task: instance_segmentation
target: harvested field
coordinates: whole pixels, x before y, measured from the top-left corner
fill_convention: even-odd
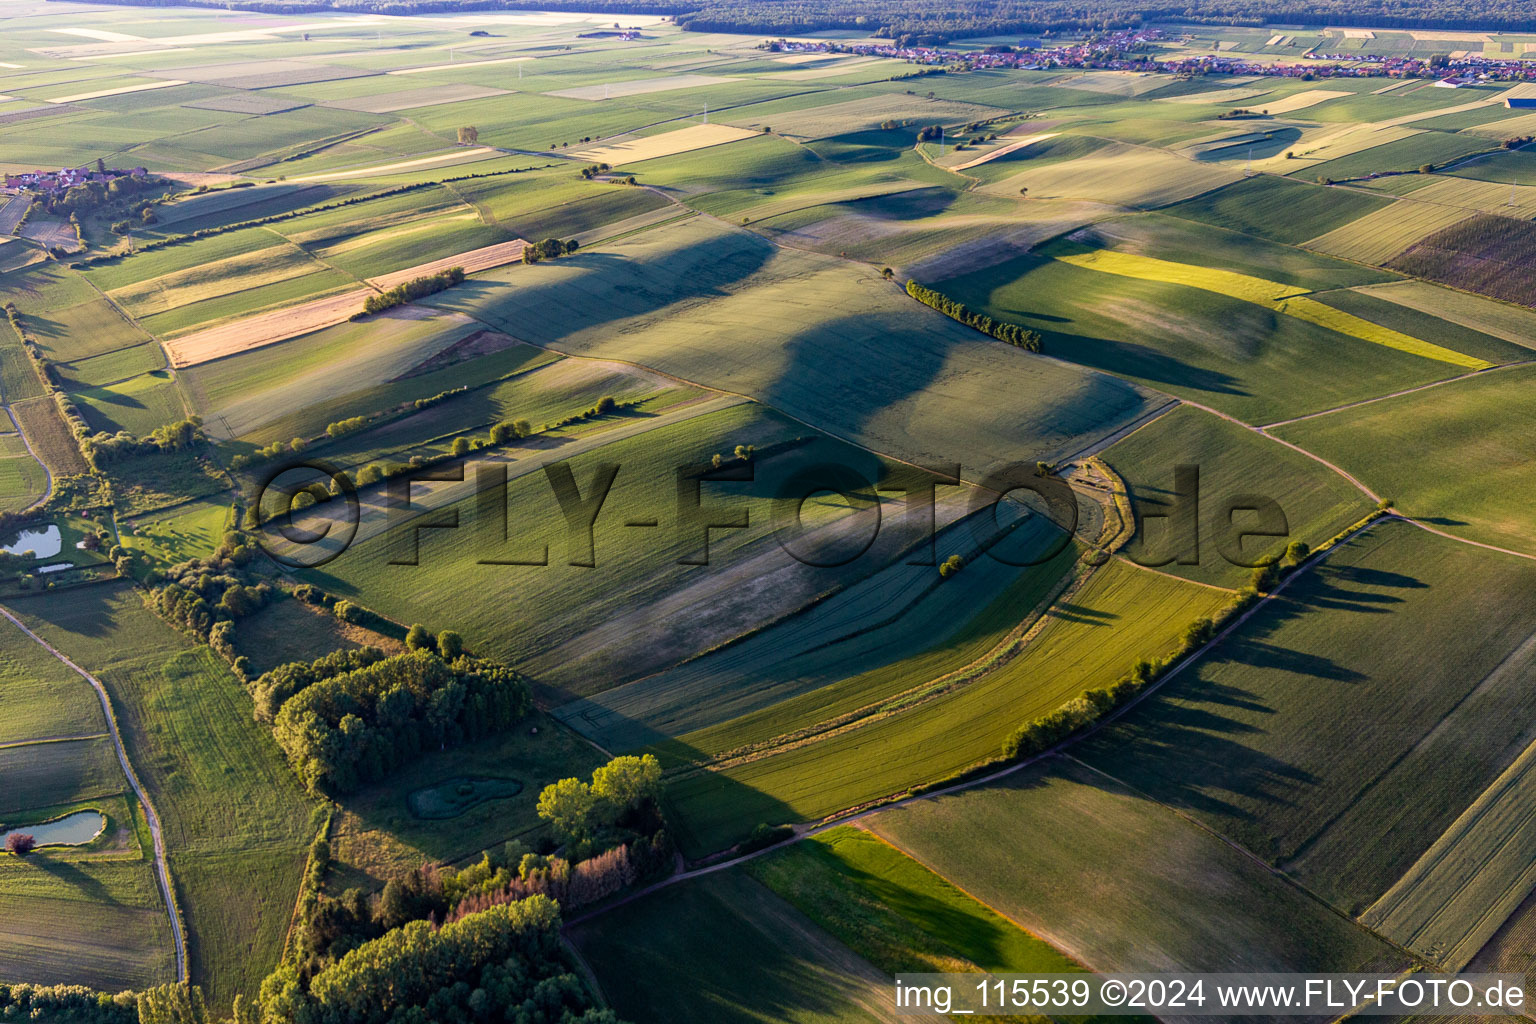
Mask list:
[[[572,157],[617,166],[655,158],[675,155],[757,136],[759,132],[723,124],[700,124],[655,135],[635,138],[631,140],[590,147],[572,152]]]
[[[1405,281],[1363,287],[1362,292],[1453,323],[1529,348],[1536,348],[1536,316],[1522,308],[1419,281]]]
[[[364,299],[377,293],[371,289],[358,289],[191,333],[165,342],[164,346],[173,367],[186,367],[257,348],[343,322],[361,310]]]
[[[173,367],[188,367],[291,338],[344,322],[361,310],[364,300],[375,292],[369,289],[357,289],[209,328],[166,341],[165,346]],[[486,247],[370,279],[369,283],[381,292],[413,279],[458,266],[471,273],[518,261],[527,242],[516,240]],[[396,315],[411,315],[407,306],[404,311],[396,310]],[[420,317],[432,316],[430,312],[421,312]]]
[[[102,90],[82,93],[49,99],[47,102],[55,104],[64,104],[152,90],[187,84],[184,80],[172,79],[164,81],[148,82]]]
[[[528,56],[513,57],[430,65],[411,68],[390,70],[385,74],[394,75],[406,75],[446,71],[458,71],[493,65],[500,65],[515,63],[534,59]]]
[[[1536,187],[1454,177],[1443,177],[1422,188],[1414,190],[1412,197],[1414,201],[1441,203],[1509,217],[1531,218],[1536,215]]]
[[[1353,95],[1351,92],[1343,90],[1312,89],[1274,100],[1266,100],[1254,106],[1272,115],[1292,113],[1332,99]]]
[[[1473,213],[1464,207],[1399,200],[1390,205],[1303,243],[1309,248],[1343,258],[1384,266],[1426,236],[1468,218]]]
[[[295,177],[288,180],[298,183],[376,176],[455,163],[470,162],[500,155],[497,151],[488,147],[478,147],[457,150],[437,155],[377,165],[351,168],[346,170]]]
[[[1003,116],[1008,110],[966,102],[895,95],[883,95],[771,113],[758,113],[753,105],[728,112],[726,116],[733,123],[754,126],[766,123],[778,134],[807,139],[816,139],[841,135],[872,128],[887,120],[916,121],[925,124],[962,124]]]
[[[1531,268],[1536,265],[1536,225],[1529,221],[1484,214],[1472,216],[1424,238],[1387,264],[1392,268],[1407,274],[1526,306],[1536,306],[1536,290],[1532,289]]]
[[[368,283],[381,290],[387,290],[412,279],[435,274],[455,266],[461,267],[467,273],[473,273],[521,260],[524,248],[529,244],[522,238],[477,249],[389,274],[368,279]]]
[[[453,102],[459,102],[509,94],[509,90],[492,87],[444,83],[445,84],[373,95],[351,99],[328,100],[320,105],[328,107],[379,114]]]
[[[738,79],[698,74],[683,74],[657,78],[639,79],[550,91],[543,95],[565,98],[592,101],[614,98],[732,83]]]
[[[273,59],[269,60],[244,61],[178,68],[167,72],[146,72],[152,75],[178,75],[183,81],[176,83],[195,82],[237,89],[261,89],[370,76],[378,72],[361,69],[314,63],[298,60]]]

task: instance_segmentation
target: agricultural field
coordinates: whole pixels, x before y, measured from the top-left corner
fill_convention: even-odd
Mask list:
[[[1536,970],[1531,667],[1536,526],[1530,511],[1536,328],[1536,117],[1520,108],[1536,38],[1404,7],[1415,27],[1260,23],[1265,12],[1191,10],[1192,25],[1104,12],[1054,12],[1039,36],[973,4],[942,12],[869,2],[855,26],[817,27],[824,1],[696,11],[378,8],[325,0],[279,14],[252,0],[213,6],[12,2],[0,51],[0,821],[0,1019],[257,1021],[554,1018],[657,1022],[896,1020],[893,979],[915,972]],[[22,1006],[13,982],[84,986],[117,1001],[76,1011]]]

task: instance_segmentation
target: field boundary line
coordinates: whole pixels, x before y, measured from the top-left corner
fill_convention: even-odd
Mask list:
[[[53,496],[54,478],[51,470],[47,464],[37,453],[9,403],[2,406],[16,433],[22,440],[30,456],[42,469],[45,475],[46,485],[44,493],[23,511],[24,514],[45,505]]]
[[[1478,377],[1498,371],[1536,364],[1536,358],[1505,363],[1385,394],[1348,403],[1331,408],[1281,421],[1256,426],[1252,428],[1264,433],[1273,429],[1394,398]]]
[[[1244,612],[1238,615],[1203,645],[1188,654],[1140,693],[1102,718],[1084,731],[1065,738],[1046,750],[981,776],[936,789],[865,807],[842,816],[832,815],[817,822],[792,825],[794,834],[784,841],[759,850],[679,872],[634,892],[623,898],[570,920],[565,927],[576,925],[666,887],[736,866],[776,850],[793,842],[819,834],[832,828],[857,822],[869,816],[920,801],[953,794],[992,783],[1036,765],[1097,733],[1146,699],[1236,630],[1281,593],[1288,585],[1322,562],[1335,550],[1372,528],[1382,519],[1399,517],[1377,516],[1351,530],[1330,547],[1313,554]]]
[[[0,750],[18,748],[28,746],[54,744],[107,738],[110,734],[104,731],[92,734],[85,734],[65,736],[56,736],[0,743]]]
[[[1058,756],[1120,787],[1124,790],[1181,819],[1228,847],[1351,925],[1370,934],[1409,958],[1412,963],[1427,963],[1425,959],[1404,946],[1371,928],[1332,904],[1283,870],[1270,863],[1251,850],[1188,813],[1164,803],[1148,793],[1101,769],[1083,761],[1063,750]]]
[[[7,608],[0,606],[0,613],[26,635],[87,681],[95,690],[107,719],[119,762],[144,811],[153,841],[153,859],[170,923],[173,940],[177,983],[187,981],[187,957],[181,921],[168,868],[160,819],[146,791],[134,770],[128,757],[108,692],[101,682],[29,628]]]

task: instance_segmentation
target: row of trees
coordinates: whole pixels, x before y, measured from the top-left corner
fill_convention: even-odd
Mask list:
[[[909,280],[906,286],[907,293],[914,298],[954,319],[1001,341],[1034,352],[1041,351],[1041,336],[1038,332],[1010,323],[995,320],[989,316],[972,311],[962,303],[951,299],[939,292]]]
[[[101,469],[109,465],[137,458],[176,452],[189,452],[195,450],[203,441],[201,416],[191,417],[160,426],[142,439],[126,431],[110,434],[102,432],[84,438],[81,444],[82,452],[94,468]]]
[[[353,319],[383,311],[447,289],[463,282],[465,275],[464,267],[454,266],[440,272],[411,279],[381,293],[367,296],[361,314],[354,315]]]
[[[426,751],[455,746],[509,729],[533,708],[528,688],[521,675],[494,663],[461,657],[450,664],[431,651],[415,650],[326,678],[304,688],[284,702],[274,719],[274,734],[304,784],[313,792],[340,795],[380,778]]]

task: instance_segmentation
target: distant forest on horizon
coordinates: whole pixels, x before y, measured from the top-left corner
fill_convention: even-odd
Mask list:
[[[685,30],[775,35],[827,30],[859,30],[906,45],[935,45],[967,37],[1065,30],[1112,30],[1158,21],[1255,26],[1269,24],[1491,30],[1520,30],[1532,27],[1529,0],[1312,0],[1306,3],[1274,3],[1263,0],[1188,0],[1164,4],[1139,0],[695,0],[686,3],[675,0],[105,0],[133,6],[193,6],[285,14],[332,10],[398,15],[490,10],[538,10],[671,16]]]

